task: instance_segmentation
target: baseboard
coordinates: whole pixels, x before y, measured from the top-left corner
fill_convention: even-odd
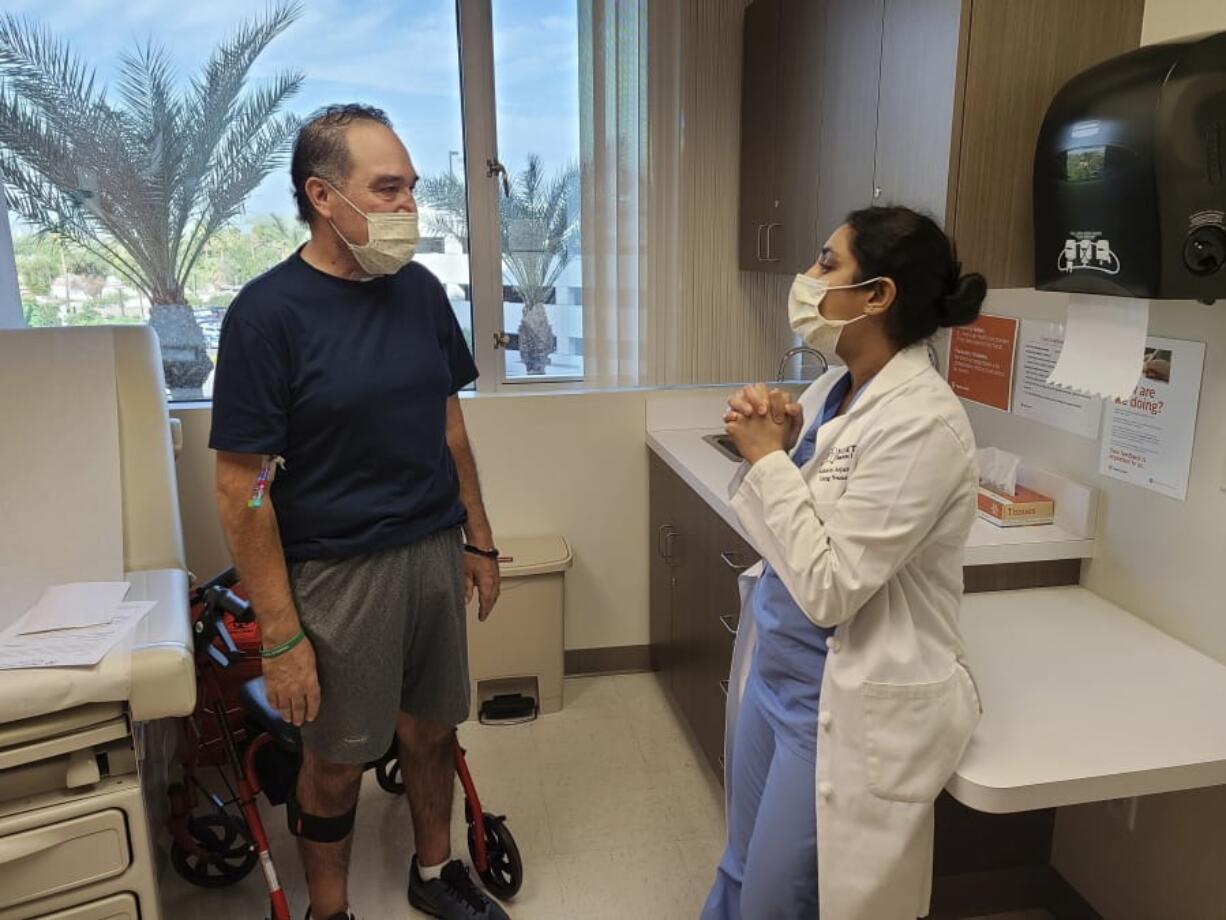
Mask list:
[[[651,650],[649,645],[633,645],[629,646],[571,649],[564,651],[564,668],[566,676],[573,676],[647,671],[652,669]]]
[[[1076,585],[1080,583],[1082,560],[1078,559],[968,566],[963,568],[965,593],[979,593],[1037,587]]]
[[[1048,864],[941,877],[934,880],[932,909],[927,920],[960,920],[1003,913],[1041,909],[1046,910],[1057,920],[1104,920],[1059,872]]]

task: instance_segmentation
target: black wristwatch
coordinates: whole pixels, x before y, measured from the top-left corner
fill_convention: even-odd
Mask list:
[[[497,548],[488,549],[482,549],[470,544],[465,544],[464,547],[465,552],[495,561],[499,559],[501,554]]]

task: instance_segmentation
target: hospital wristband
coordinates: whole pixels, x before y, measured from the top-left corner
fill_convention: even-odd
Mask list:
[[[305,632],[300,628],[296,634],[281,644],[268,648],[260,648],[259,653],[262,658],[269,659],[281,656],[291,650],[305,638]]]

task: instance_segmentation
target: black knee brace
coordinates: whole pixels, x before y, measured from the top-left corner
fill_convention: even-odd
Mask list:
[[[323,817],[302,812],[296,799],[296,791],[291,787],[286,803],[288,826],[292,835],[317,843],[334,843],[344,840],[351,832],[355,822],[357,803],[347,813],[332,817]]]

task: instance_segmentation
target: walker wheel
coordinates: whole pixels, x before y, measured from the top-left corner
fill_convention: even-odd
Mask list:
[[[505,824],[505,817],[484,813],[485,842],[488,865],[485,871],[480,871],[479,875],[488,890],[496,897],[502,900],[511,900],[520,890],[523,883],[523,865],[521,856],[513,837]],[[476,842],[475,825],[469,823],[468,834],[470,855],[475,865],[476,859]]]
[[[396,756],[376,763],[374,770],[377,783],[387,793],[397,795],[403,794],[405,790],[400,762]]]
[[[205,888],[221,888],[231,886],[246,877],[256,865],[258,859],[244,823],[228,814],[220,812],[193,817],[189,820],[188,829],[193,839],[199,845],[199,852],[190,852],[174,842],[171,849],[171,861],[177,873],[189,883]]]

